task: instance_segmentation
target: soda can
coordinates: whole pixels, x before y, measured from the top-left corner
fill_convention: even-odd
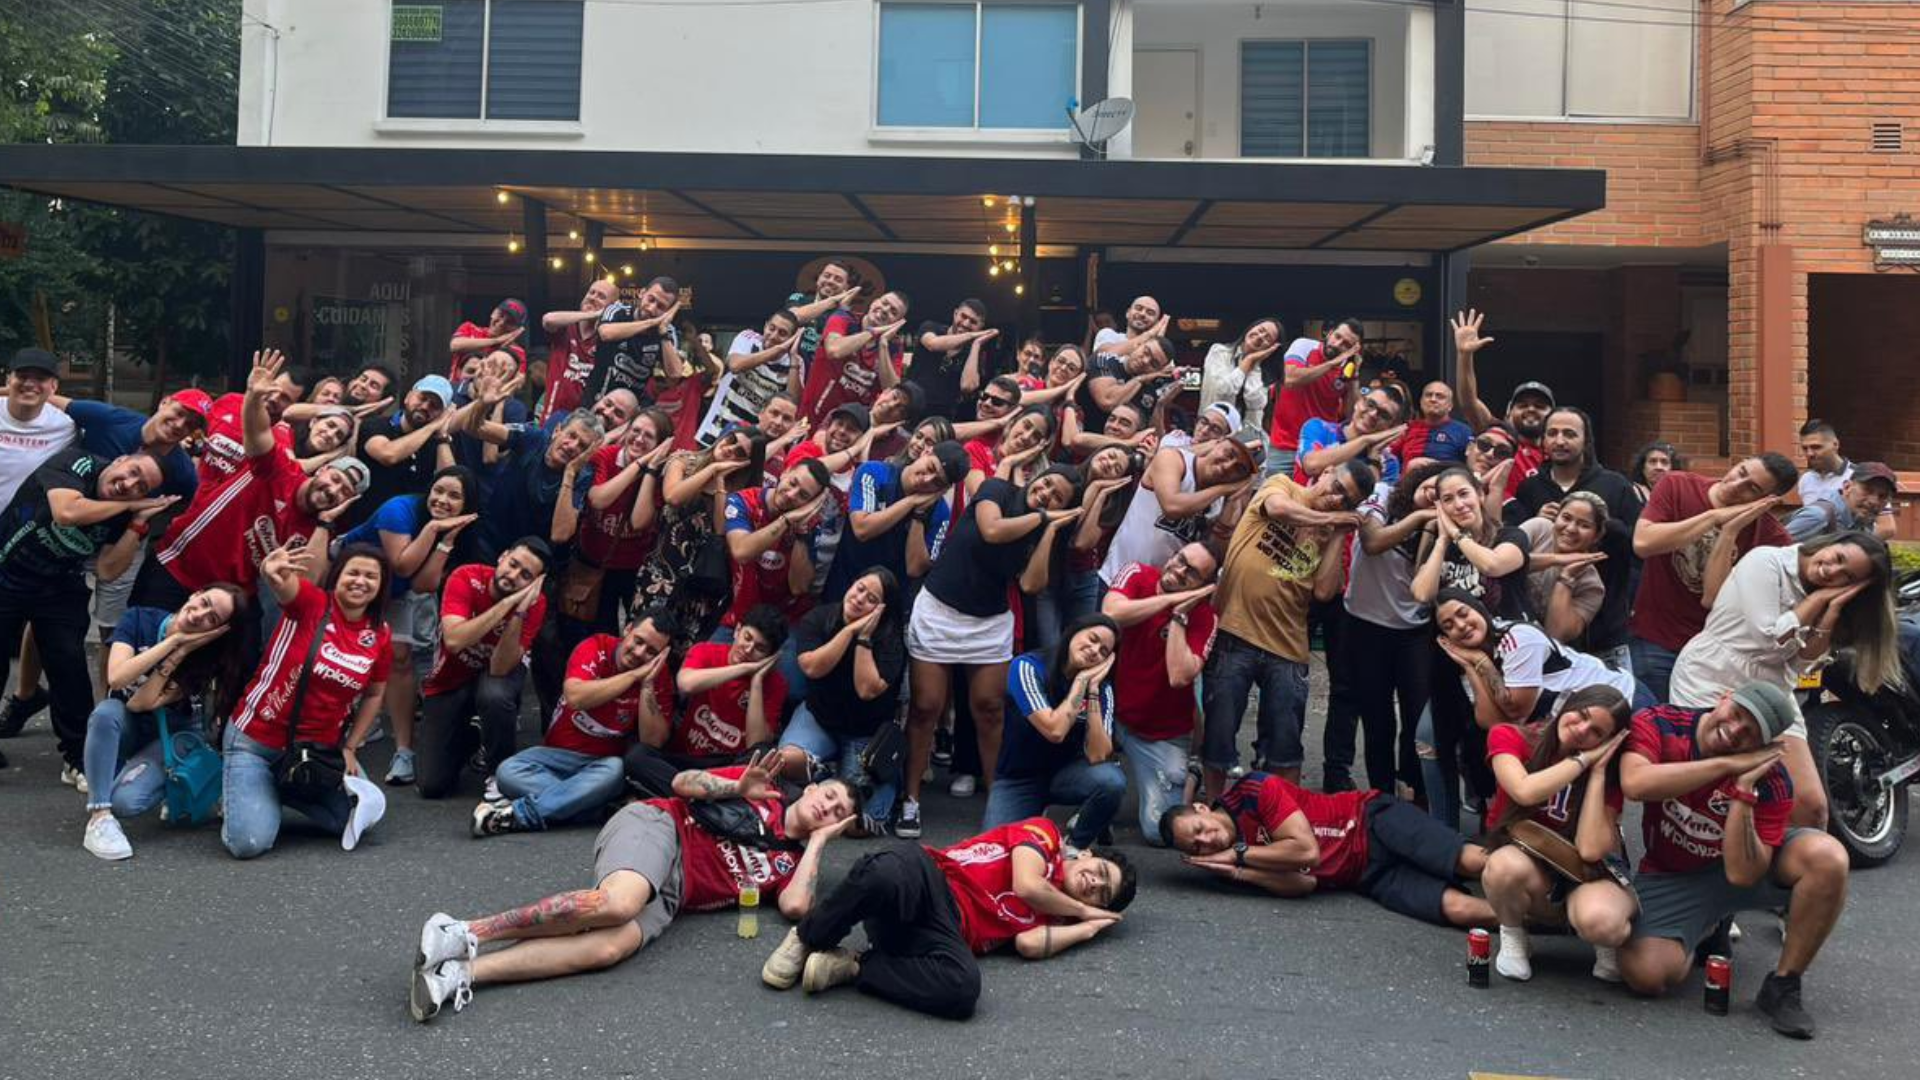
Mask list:
[[[1708,957],[1705,964],[1705,992],[1704,1005],[1706,1013],[1723,1016],[1728,1015],[1732,975],[1731,961],[1729,957],[1715,954]]]
[[[1491,936],[1487,930],[1477,928],[1469,930],[1468,939],[1467,976],[1469,987],[1487,989],[1490,984],[1490,972],[1492,953]]]

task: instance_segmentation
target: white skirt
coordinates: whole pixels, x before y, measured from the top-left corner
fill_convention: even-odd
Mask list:
[[[1014,618],[1010,610],[997,616],[983,618],[966,615],[945,604],[924,587],[916,598],[906,632],[908,654],[912,659],[941,664],[984,664],[1007,663],[1013,658]]]

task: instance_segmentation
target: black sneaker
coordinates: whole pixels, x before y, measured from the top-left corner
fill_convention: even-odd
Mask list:
[[[1733,920],[1730,916],[1720,922],[1710,934],[1697,945],[1694,954],[1695,966],[1702,966],[1710,955],[1731,956],[1733,951],[1731,932]]]
[[[1771,1020],[1771,1025],[1776,1032],[1796,1039],[1809,1040],[1815,1036],[1815,1023],[1802,1004],[1800,975],[1783,975],[1768,973],[1756,998],[1756,1006]]]
[[[1348,792],[1357,790],[1355,783],[1348,771],[1340,769],[1328,769],[1323,772],[1322,791],[1328,794],[1334,794]]]
[[[17,736],[27,723],[40,712],[48,707],[50,700],[48,691],[43,688],[36,686],[32,695],[24,699],[12,695],[7,696],[4,709],[0,711],[0,738],[11,738]]]
[[[470,831],[474,838],[484,838],[517,831],[519,826],[512,805],[508,803],[483,801],[476,806],[471,816]]]
[[[938,728],[935,733],[933,749],[931,755],[931,764],[937,767],[944,768],[951,767],[953,760],[953,736],[951,732],[943,728]]]
[[[918,839],[922,834],[922,826],[920,805],[918,801],[913,799],[905,799],[902,804],[893,831],[896,836],[907,839]]]

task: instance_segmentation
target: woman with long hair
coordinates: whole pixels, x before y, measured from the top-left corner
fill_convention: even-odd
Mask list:
[[[407,785],[415,780],[414,732],[420,684],[432,664],[438,645],[439,591],[448,571],[475,560],[474,537],[466,529],[477,520],[480,508],[478,479],[471,469],[455,465],[436,471],[425,494],[398,495],[386,501],[369,519],[339,538],[341,547],[359,544],[377,545],[384,553],[394,576],[388,617],[393,661],[386,687],[386,711],[392,725],[395,751],[384,780],[388,785]]]
[[[731,599],[731,570],[722,536],[727,495],[761,484],[768,438],[758,427],[728,430],[706,451],[677,453],[668,460],[660,483],[665,496],[659,519],[657,545],[638,573],[633,611],[665,604],[681,628],[672,645],[676,656],[712,635]]]
[[[1624,802],[1614,761],[1630,730],[1631,709],[1626,699],[1610,686],[1590,686],[1568,695],[1552,718],[1525,725],[1501,724],[1489,732],[1489,763],[1498,786],[1489,805],[1488,822],[1496,844],[1480,880],[1499,918],[1500,940],[1495,969],[1506,978],[1523,981],[1531,978],[1529,926],[1567,925],[1595,950],[1594,977],[1611,982],[1620,981],[1617,948],[1627,940],[1637,905],[1634,896],[1609,874],[1578,884],[1552,874],[1527,850],[1509,842],[1512,827],[1528,820],[1573,844],[1583,864],[1607,864],[1624,877],[1625,867],[1618,821]]]
[[[176,613],[150,607],[130,607],[115,628],[108,648],[106,685],[110,695],[94,708],[88,720],[83,758],[89,793],[83,848],[104,860],[121,860],[134,853],[118,819],[140,816],[160,804],[165,794],[164,751],[160,741],[160,719],[164,712],[172,732],[208,733],[232,707],[247,673],[242,670],[246,634],[228,632],[247,607],[247,595],[234,584],[216,583],[195,591]]]
[[[1645,445],[1636,453],[1627,476],[1644,505],[1660,479],[1670,472],[1687,469],[1687,461],[1684,455],[1674,444],[1664,441],[1654,441]]]
[[[1045,464],[1045,454],[1051,443],[1055,428],[1053,415],[1045,407],[1022,408],[1005,424],[996,439],[984,435],[965,444],[971,465],[964,482],[965,495],[970,501],[984,481],[1004,472],[1005,478],[1020,486]]]
[[[1738,560],[1715,596],[1701,632],[1690,639],[1675,660],[1669,694],[1674,704],[1697,708],[1712,707],[1722,693],[1750,681],[1765,680],[1792,690],[1802,675],[1821,666],[1835,647],[1852,650],[1852,678],[1867,693],[1905,683],[1898,644],[1891,558],[1886,544],[1870,531],[1853,530],[1819,536],[1792,546],[1754,548]],[[1793,824],[1824,828],[1828,801],[1807,742],[1804,719],[1797,717],[1783,741],[1784,761],[1794,785]],[[1744,516],[1723,526],[1714,548],[1732,545],[1746,523]],[[1753,505],[1763,512],[1765,501]]]
[[[1473,700],[1474,722],[1483,732],[1499,723],[1524,723],[1556,708],[1559,697],[1591,685],[1608,685],[1639,708],[1656,703],[1631,673],[1610,668],[1598,659],[1558,643],[1533,622],[1502,619],[1480,599],[1457,589],[1444,590],[1433,612],[1439,649],[1457,666]]]
[[[223,843],[234,858],[251,859],[272,850],[280,833],[284,809],[297,810],[321,829],[337,834],[347,826],[353,806],[344,786],[283,789],[282,765],[290,754],[320,759],[337,752],[344,774],[363,774],[356,755],[378,716],[391,663],[390,632],[384,621],[393,575],[383,552],[366,544],[347,547],[332,561],[322,585],[316,586],[307,577],[320,555],[308,546],[282,546],[269,553],[261,566],[262,580],[279,602],[282,616],[223,736]],[[328,770],[308,769],[310,779]]]
[[[863,791],[863,829],[875,836],[883,832],[898,790],[900,777],[869,778],[863,763],[868,744],[882,735],[882,726],[894,723],[907,665],[904,631],[905,606],[900,582],[890,570],[877,566],[857,576],[836,603],[822,603],[800,619],[792,632],[800,667],[807,678],[807,695],[780,734],[780,746],[800,746],[823,771],[834,774]]]
[[[1210,347],[1203,361],[1200,389],[1200,405],[1203,410],[1219,401],[1232,405],[1245,424],[1264,431],[1269,392],[1263,365],[1285,342],[1283,326],[1278,318],[1262,317],[1251,322],[1231,344],[1220,342]]]
[[[1102,613],[1074,619],[1050,648],[1027,652],[1015,660],[1008,672],[1006,693],[1016,717],[1006,726],[981,828],[989,829],[1042,814],[1052,805],[1075,807],[1075,818],[1065,844],[1070,851],[1090,849],[1115,816],[1126,793],[1126,775],[1113,759],[1114,692],[1111,676],[1119,634],[1118,624]]]
[[[1106,588],[1098,573],[1147,463],[1146,455],[1132,447],[1108,446],[1094,453],[1082,467],[1087,483],[1082,499],[1083,513],[1065,549],[1063,571],[1036,600],[1037,642],[1050,644],[1058,639],[1063,625],[1099,611]],[[1052,624],[1044,624],[1047,617],[1039,612],[1050,607]]]
[[[1600,496],[1581,490],[1564,495],[1553,518],[1535,517],[1520,523],[1531,544],[1526,585],[1530,610],[1541,619],[1543,627],[1556,641],[1577,646],[1606,598],[1606,587],[1595,565],[1608,557],[1600,548],[1608,530],[1608,506]]]

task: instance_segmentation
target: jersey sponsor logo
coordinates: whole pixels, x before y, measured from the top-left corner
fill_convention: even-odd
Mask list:
[[[322,642],[319,652],[319,659],[355,673],[364,674],[370,671],[373,665],[373,657],[364,655],[356,655],[343,652],[331,641]]]
[[[997,842],[983,840],[966,846],[946,850],[946,856],[958,865],[965,866],[984,865],[1002,860],[1008,857],[1008,849]]]
[[[708,706],[703,704],[696,708],[689,717],[687,735],[688,744],[698,750],[708,752],[735,748],[742,742],[742,732],[724,720]]]
[[[611,739],[619,738],[633,726],[633,715],[631,710],[623,708],[616,711],[616,717],[621,726],[617,731],[601,723],[589,713],[578,710],[571,710],[571,722],[574,728],[583,734],[594,738]]]
[[[1668,799],[1662,805],[1663,812],[1658,834],[1666,841],[1696,857],[1704,859],[1717,859],[1721,856],[1724,831],[1722,822],[1689,806],[1677,799]],[[1709,809],[1723,815],[1729,802],[1724,793],[1716,790],[1709,798]]]

